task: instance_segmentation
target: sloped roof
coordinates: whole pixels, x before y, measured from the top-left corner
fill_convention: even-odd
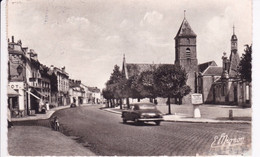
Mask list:
[[[208,61],[210,62],[206,62],[198,65],[199,71],[200,72],[202,72],[203,74],[204,70],[205,70],[210,66],[217,66],[216,62],[214,61]]]
[[[174,64],[140,64],[126,63],[126,71],[128,75],[126,76],[130,77],[134,75],[138,75],[142,72],[150,70],[152,71],[159,67],[159,66],[164,65],[172,66],[173,68]]]
[[[229,73],[229,77],[236,77],[237,75],[237,67],[239,66],[240,60],[239,56],[237,52],[231,52],[230,57],[230,66]]]
[[[96,87],[87,87],[90,92],[100,93],[100,89]]]
[[[211,75],[217,76],[221,76],[223,71],[222,67],[214,66],[210,66],[203,72],[203,76],[208,75],[213,76]]]
[[[237,37],[234,33],[231,38],[232,41],[237,41]]]
[[[185,17],[184,19],[175,38],[178,37],[195,37],[197,36],[193,31],[191,27]]]

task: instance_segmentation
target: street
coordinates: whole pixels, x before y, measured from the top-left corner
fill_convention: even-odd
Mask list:
[[[139,126],[137,126],[130,122],[127,125],[122,123],[121,115],[108,112],[99,109],[99,105],[94,106],[87,106],[61,110],[54,113],[54,115],[59,117],[62,131],[65,135],[74,136],[78,137],[77,141],[98,155],[117,155],[124,156],[129,155],[136,156],[167,155],[171,156],[182,155],[213,155],[250,154],[251,152],[251,124],[221,124],[199,123],[164,122],[162,122],[160,126],[157,126],[153,123],[149,123]],[[221,137],[225,137],[227,141],[216,141],[216,139],[220,139]]]

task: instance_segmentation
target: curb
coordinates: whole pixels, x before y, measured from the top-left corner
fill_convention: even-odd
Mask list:
[[[118,111],[114,111],[109,109],[100,109],[102,110],[113,113],[118,114],[122,115],[120,114],[122,113]]]
[[[192,120],[194,119],[185,119],[187,120],[181,119],[176,119],[174,120],[164,120],[164,122],[178,122],[193,123],[216,123],[221,124],[219,123],[228,124],[252,124],[251,121],[230,121],[232,120],[228,121],[228,120],[223,121],[219,120],[205,119],[201,120],[197,119]],[[122,113],[118,111],[114,111],[110,109],[100,109],[111,113],[120,114]]]
[[[33,116],[29,116],[22,118],[14,118],[10,119],[14,122],[23,121],[39,120],[44,120],[48,119],[57,111],[70,108],[70,105],[65,105],[67,106],[62,106],[52,109],[54,110],[49,110],[44,116],[40,117]],[[82,104],[79,106],[76,107],[86,106],[89,106],[89,104]]]

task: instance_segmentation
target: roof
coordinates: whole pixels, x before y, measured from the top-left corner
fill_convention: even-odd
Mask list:
[[[90,92],[99,93],[100,93],[100,89],[96,87],[87,87]]]
[[[239,56],[237,52],[231,52],[230,57],[230,66],[229,73],[229,77],[236,77],[238,72],[237,69],[239,65],[240,61],[240,60]]]
[[[222,67],[214,66],[210,66],[203,72],[203,76],[207,75],[214,76],[221,76],[223,71]]]
[[[176,36],[177,37],[195,37],[197,36],[193,31],[191,27],[186,19],[185,17],[182,23]]]
[[[208,61],[210,62],[206,62],[198,65],[199,71],[200,72],[202,72],[203,74],[204,70],[205,70],[210,66],[217,66],[216,62],[214,61]]]
[[[234,33],[231,38],[232,41],[237,41],[237,37]]]
[[[126,63],[126,68],[127,76],[130,77],[135,75],[139,75],[142,72],[151,70],[152,71],[159,67],[161,65],[165,65],[172,66],[173,68],[174,64],[140,64]]]
[[[67,72],[63,71],[60,69],[56,67],[53,67],[53,70],[50,68],[49,67],[48,74],[51,75],[54,73],[56,76],[58,72],[61,74],[67,76],[65,77],[69,77],[69,74]]]

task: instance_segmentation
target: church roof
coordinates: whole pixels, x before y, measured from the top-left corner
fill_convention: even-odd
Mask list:
[[[236,77],[237,75],[237,69],[239,65],[240,61],[240,59],[238,53],[239,52],[231,52],[230,57],[230,66],[229,73],[229,77]]]
[[[234,33],[231,38],[232,41],[237,41],[237,37]]]
[[[139,75],[142,72],[150,70],[152,71],[159,67],[161,65],[165,65],[172,66],[173,68],[174,64],[140,64],[126,63],[126,70],[128,78],[135,75]]]
[[[191,27],[185,17],[184,19],[175,38],[178,37],[196,37],[196,35],[193,31]]]
[[[221,76],[223,71],[222,67],[214,66],[210,66],[203,72],[203,76],[207,75],[214,76]]]
[[[198,65],[199,72],[203,72],[202,73],[210,66],[217,66],[216,62],[214,61],[208,61],[210,62],[206,62]]]

